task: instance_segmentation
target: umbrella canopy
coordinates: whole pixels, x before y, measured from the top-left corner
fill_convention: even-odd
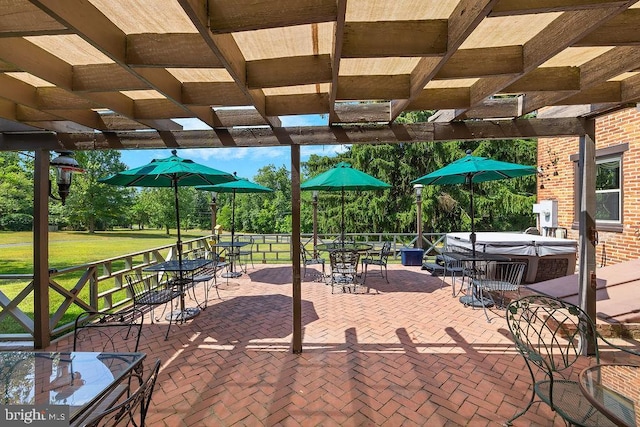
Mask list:
[[[275,190],[250,181],[244,178],[241,178],[234,181],[213,185],[197,186],[196,189],[201,190],[226,193],[233,193],[232,202],[232,216],[231,239],[233,242],[235,233],[235,193],[261,193],[272,192]]]
[[[469,178],[474,183],[513,178],[538,173],[535,167],[499,161],[488,158],[473,156],[468,151],[466,156],[453,162],[446,166],[417,179],[411,182],[415,184],[432,185],[461,184],[469,182]]]
[[[175,210],[177,225],[177,240],[178,260],[182,262],[182,246],[180,230],[179,202],[178,197],[178,187],[184,186],[212,185],[237,180],[233,175],[222,171],[199,164],[191,160],[178,157],[176,150],[172,150],[172,154],[169,158],[151,160],[148,164],[121,172],[98,181],[112,185],[146,187],[170,187],[174,188]]]
[[[341,237],[344,242],[344,194],[345,190],[361,191],[366,190],[377,190],[389,188],[392,186],[372,176],[353,168],[349,163],[344,162],[340,162],[331,169],[305,182],[300,186],[301,190],[341,191],[342,195]]]
[[[483,157],[472,156],[469,149],[466,156],[451,163],[444,167],[412,181],[413,184],[434,185],[459,184],[466,183],[470,189],[471,219],[471,234],[472,250],[475,255],[475,227],[473,193],[473,183],[512,178],[535,174],[537,170],[535,167],[506,162],[499,161]]]

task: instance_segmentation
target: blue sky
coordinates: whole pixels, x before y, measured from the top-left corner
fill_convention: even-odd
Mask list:
[[[262,148],[226,148],[204,149],[178,149],[178,156],[230,173],[237,172],[238,176],[252,180],[260,168],[272,164],[277,168],[283,166],[290,171],[290,149],[286,147],[264,147]],[[170,156],[172,150],[168,148],[160,150],[121,150],[121,160],[130,168],[140,166],[149,162],[154,158],[162,158]],[[304,126],[327,126],[327,118],[317,115],[307,116],[290,116],[280,117],[284,127]],[[305,161],[312,154],[331,156],[345,150],[346,146],[338,145],[327,145],[325,146],[301,146],[301,161]],[[175,120],[182,124],[185,130],[206,129],[201,122]]]

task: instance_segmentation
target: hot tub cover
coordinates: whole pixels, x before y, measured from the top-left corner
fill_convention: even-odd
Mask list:
[[[573,254],[577,252],[577,241],[569,239],[551,237],[527,234],[515,232],[476,232],[476,251],[490,253],[511,255],[532,256],[545,256],[554,255]],[[446,234],[446,243],[448,247],[454,246],[471,250],[470,232],[455,232]]]

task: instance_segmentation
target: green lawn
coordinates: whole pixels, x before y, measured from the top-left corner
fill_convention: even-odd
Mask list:
[[[92,234],[85,232],[59,231],[49,233],[49,262],[50,268],[62,269],[66,267],[84,264],[175,243],[176,239],[175,230],[168,236],[164,230],[119,230],[98,232]],[[10,232],[0,231],[0,274],[18,273],[23,274],[29,274],[33,272],[33,232]],[[182,240],[186,241],[210,234],[210,231],[197,230],[182,232]]]
[[[49,233],[49,267],[60,270],[69,267],[81,265],[172,244],[176,242],[175,229],[170,236],[163,230],[119,230],[95,233],[58,231]],[[0,232],[0,274],[33,274],[33,232]],[[25,280],[4,280],[0,281],[0,291],[11,300],[30,282]],[[0,323],[1,333],[24,333],[23,328],[7,315]],[[72,288],[80,276],[81,272],[74,272],[54,278],[58,283],[68,289]],[[33,297],[30,293],[19,305],[20,309],[33,319]],[[209,231],[197,230],[182,232],[182,240],[186,241],[208,235]],[[63,297],[54,291],[50,290],[51,311],[55,311],[63,301]],[[60,324],[69,322],[82,311],[78,306],[72,305]],[[79,293],[82,299],[88,300],[88,286]],[[109,282],[101,286],[101,291],[109,287]],[[114,268],[124,268],[119,265],[114,265]]]

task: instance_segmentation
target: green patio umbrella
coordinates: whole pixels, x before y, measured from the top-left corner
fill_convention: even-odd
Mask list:
[[[471,155],[471,150],[467,150],[466,156],[455,161],[444,167],[412,181],[413,184],[433,185],[468,184],[470,192],[471,226],[471,235],[472,249],[475,253],[475,215],[473,198],[474,192],[474,183],[506,179],[536,174],[537,170],[535,167],[500,161]]]
[[[235,197],[236,193],[263,193],[272,192],[275,190],[250,181],[244,178],[237,178],[237,180],[220,184],[213,185],[197,186],[196,189],[215,192],[228,193],[232,193],[232,215],[231,236],[231,240],[234,241],[235,229]]]
[[[472,246],[472,257],[475,261],[475,245],[476,241],[475,226],[475,214],[473,197],[474,195],[474,183],[512,178],[536,174],[537,170],[535,167],[506,162],[499,161],[488,158],[475,156],[471,156],[471,150],[467,150],[466,156],[455,161],[444,167],[412,181],[413,184],[432,185],[465,184],[469,185],[470,195],[471,225],[471,233],[470,238]]]
[[[177,243],[178,261],[182,263],[182,249],[179,208],[178,187],[183,186],[214,185],[220,183],[232,181],[237,179],[231,174],[199,164],[191,160],[178,157],[176,150],[172,150],[172,154],[169,158],[154,159],[148,164],[112,175],[99,181],[107,184],[131,187],[170,187],[174,189],[175,209],[177,224]]]
[[[345,191],[358,191],[386,189],[392,186],[372,176],[353,168],[349,163],[341,162],[325,172],[305,182],[300,186],[301,190],[341,191],[342,208],[341,221],[341,238],[344,242],[344,203]]]

